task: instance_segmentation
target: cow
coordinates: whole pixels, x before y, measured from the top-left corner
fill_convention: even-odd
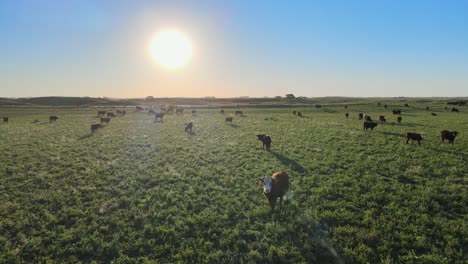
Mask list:
[[[91,127],[91,133],[93,133],[99,129],[104,127],[100,124],[92,124]]]
[[[403,105],[406,107],[409,107],[409,105],[407,104]]]
[[[112,112],[108,112],[107,115],[108,119],[110,117],[115,117],[115,114]]]
[[[349,107],[346,105],[345,104],[344,109],[347,109]]]
[[[270,151],[270,146],[272,141],[271,136],[264,134],[258,134],[260,135],[256,135],[258,140],[262,141],[263,145],[264,150],[266,147],[266,150]]]
[[[401,110],[399,109],[397,110],[392,110],[393,115],[394,114],[398,114],[399,116],[401,114]]]
[[[50,123],[54,122],[59,119],[57,116],[51,116],[49,117]]]
[[[235,111],[235,115],[241,115],[242,117],[243,113],[242,111],[237,111],[239,110]]]
[[[372,131],[373,129],[374,128],[379,124],[377,123],[372,122],[364,121],[363,126],[365,131],[366,130],[369,128],[371,128]]]
[[[111,118],[109,117],[105,118],[100,118],[100,122],[102,126],[103,123],[106,123],[107,126],[108,124],[111,120]]]
[[[152,109],[151,108],[148,112],[148,115],[153,115],[157,113]]]
[[[272,176],[266,176],[259,179],[263,186],[263,192],[267,198],[269,202],[271,209],[274,210],[278,198],[280,198],[280,206],[283,200],[283,196],[289,191],[289,176],[286,171],[275,172]]]
[[[460,132],[455,131],[451,132],[446,130],[442,130],[444,131],[441,131],[441,141],[443,142],[447,139],[453,146],[453,142],[455,138],[458,134]]]
[[[196,110],[192,110],[192,115],[196,115],[197,111]]]
[[[226,117],[225,122],[226,124],[228,122],[232,124],[233,118],[234,117]]]
[[[400,115],[397,119],[397,122],[400,123],[401,123],[402,119],[402,118]]]
[[[104,116],[106,113],[106,111],[98,111],[98,118],[100,116]]]
[[[220,112],[221,114],[225,114],[225,113],[224,109],[221,109]]]
[[[349,113],[345,113],[345,117],[348,118],[349,117]]]
[[[386,110],[388,106],[387,105],[386,103],[384,106],[384,107]]]
[[[189,132],[191,135],[192,132],[193,124],[194,123],[190,122],[186,125],[185,130],[185,132]]]
[[[363,119],[363,113],[359,113],[358,115],[358,119],[361,120]]]
[[[407,140],[406,139],[406,144],[408,144],[409,140],[414,140],[418,142],[418,145],[420,145],[422,140],[426,137],[425,133],[420,133],[422,134],[417,133],[407,132],[406,136]]]
[[[451,112],[459,112],[459,110],[457,108],[453,107],[452,106]]]
[[[432,116],[437,116],[437,114],[435,113],[431,113]]]
[[[303,117],[302,113],[301,112],[297,112],[297,114],[299,117]]]
[[[3,121],[4,123],[8,123],[9,119],[9,117],[3,117]]]
[[[446,105],[444,109],[447,110],[448,110],[448,107]]]
[[[126,111],[124,110],[122,110],[121,113],[124,117],[126,115]]]
[[[427,105],[426,110],[430,110],[430,107],[428,106]]]
[[[364,115],[364,121],[372,122],[373,121],[371,117],[367,115]]]
[[[183,115],[183,113],[184,109],[182,108],[177,108],[176,110],[176,114],[179,115]]]
[[[143,111],[144,109],[144,108],[140,106],[136,106],[136,111]]]
[[[118,114],[122,114],[122,111],[120,110],[116,110],[117,115]]]
[[[381,105],[381,103],[379,101],[378,104],[379,108]]]
[[[387,122],[386,121],[385,116],[379,116],[379,121],[381,121],[383,123]]]
[[[320,104],[316,104],[315,106],[318,110],[319,109],[322,107]]]
[[[293,115],[296,115],[297,114],[296,110],[293,110]]]
[[[162,124],[163,120],[164,115],[165,117],[165,113],[163,112],[159,113],[156,113],[154,117],[154,122],[156,122],[159,118],[159,120]]]

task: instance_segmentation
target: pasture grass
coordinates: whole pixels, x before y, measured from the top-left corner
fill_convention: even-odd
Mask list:
[[[137,263],[145,262],[272,263],[467,263],[468,195],[467,189],[468,159],[468,109],[460,106],[461,114],[444,111],[444,105],[436,102],[413,102],[409,108],[390,104],[387,110],[374,103],[351,105],[345,110],[342,105],[331,105],[320,108],[241,108],[246,116],[235,116],[232,108],[223,115],[217,109],[197,109],[197,115],[166,115],[163,123],[155,123],[148,114],[127,110],[127,116],[113,118],[109,125],[94,134],[90,134],[90,124],[97,122],[96,109],[83,108],[11,107],[0,108],[0,115],[11,117],[9,124],[0,124],[0,263],[72,262]],[[290,176],[292,196],[280,207],[271,212],[258,178],[286,168]],[[378,119],[378,115],[385,115],[388,123],[379,125],[373,130],[365,131],[357,118],[359,111]],[[405,145],[405,132],[425,132],[429,137],[420,147],[414,142]],[[440,143],[440,130],[460,131],[454,145]],[[260,132],[272,135],[271,153],[262,149],[262,144],[254,136]],[[398,124],[390,109],[403,109],[403,122]],[[194,122],[193,134],[184,133],[185,123]],[[58,115],[58,121],[49,125],[48,115]],[[224,123],[225,116],[234,116],[232,125]],[[301,111],[305,118],[293,116],[292,110]],[[350,113],[349,120],[344,117],[345,111]]]

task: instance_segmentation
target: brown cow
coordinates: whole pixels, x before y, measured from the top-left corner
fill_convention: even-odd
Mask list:
[[[143,111],[144,109],[144,108],[140,106],[136,106],[136,111]]]
[[[189,132],[191,135],[192,131],[193,123],[191,122],[187,124],[185,128],[185,132]]]
[[[9,119],[8,117],[3,117],[3,121],[4,123],[8,123]]]
[[[409,140],[414,140],[418,142],[418,145],[420,145],[422,140],[426,137],[425,133],[420,133],[422,134],[417,133],[407,132],[406,138],[407,138],[406,144],[408,144]]]
[[[101,124],[106,123],[107,126],[108,124],[111,120],[111,118],[107,117],[109,118],[100,118],[100,122]]]
[[[451,132],[446,130],[442,130],[444,131],[441,131],[441,139],[443,143],[446,138],[449,142],[449,143],[453,144],[455,138],[458,134],[460,132],[455,131]]]
[[[100,125],[102,124],[92,124],[91,127],[91,133],[93,133],[104,126]]]
[[[365,131],[366,130],[369,128],[371,128],[371,130],[379,124],[377,123],[365,121],[363,126]]]
[[[59,119],[57,116],[51,116],[49,117],[50,123],[54,122]]]
[[[258,134],[260,135],[256,135],[258,140],[262,141],[263,145],[264,150],[266,147],[266,150],[270,151],[270,146],[272,141],[271,136],[264,134]]]
[[[349,113],[345,113],[345,117],[348,118],[349,117]]]
[[[234,117],[227,117],[226,116],[225,123],[228,122],[232,124],[233,118]]]
[[[103,117],[106,113],[106,111],[98,111],[98,117],[102,115]]]
[[[222,114],[226,113],[225,112],[224,109],[221,109],[220,112]]]
[[[379,121],[382,121],[380,122],[385,123],[386,121],[385,117],[383,116],[379,116]]]
[[[165,113],[163,112],[159,113],[156,113],[154,117],[154,122],[157,122],[158,118],[161,123],[163,122],[163,118],[165,115]]]
[[[235,115],[241,115],[242,117],[243,113],[242,111],[241,111],[235,111]]]
[[[273,211],[276,205],[277,198],[280,198],[280,206],[283,200],[283,196],[287,194],[289,190],[289,176],[286,171],[280,171],[275,173],[271,176],[266,176],[259,179],[263,185],[263,192],[267,198],[269,202],[271,208]]]
[[[183,113],[184,109],[182,108],[177,108],[176,110],[176,114],[179,115],[183,115]]]

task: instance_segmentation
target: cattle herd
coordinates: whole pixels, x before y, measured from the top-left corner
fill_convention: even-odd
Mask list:
[[[280,204],[289,190],[289,176],[286,171],[279,171],[270,176],[266,176],[260,179],[263,185],[263,192],[267,198],[272,209],[274,209],[278,198],[280,199]],[[166,114],[176,113],[176,115],[183,115],[184,108],[172,106],[162,106],[159,111],[155,111],[152,107],[135,106],[136,112],[141,112],[147,110],[149,115],[154,115],[154,122],[158,122],[163,123],[163,119]],[[126,116],[126,110],[116,110],[116,114],[111,111],[100,111],[96,112],[100,122],[91,124],[91,134],[92,134],[108,125],[112,119],[118,116]],[[377,127],[379,123],[384,124],[388,122],[384,115],[379,116],[378,122],[374,121],[369,114],[358,113],[358,119],[363,121],[363,126],[364,130],[372,130]],[[426,137],[425,133],[406,132],[406,145],[411,141],[416,141],[419,146]],[[452,145],[459,132],[444,130],[440,132],[440,135],[442,144],[446,140]],[[270,151],[272,140],[271,136],[266,134],[257,134],[257,139],[262,142],[263,149]],[[395,119],[398,123],[402,122],[401,109],[395,109],[390,112],[399,116]],[[193,122],[185,123],[185,132],[193,134]],[[232,125],[234,118],[233,116],[225,117],[225,122]],[[235,110],[233,115],[245,117],[243,111]],[[56,116],[49,116],[49,123],[56,122],[59,118]],[[304,117],[300,111],[292,110],[293,115],[300,117]],[[449,109],[445,106],[445,110],[453,112],[460,112],[457,108],[453,107]],[[3,123],[9,123],[9,117],[3,117]],[[194,117],[197,113],[196,110],[190,111]],[[348,119],[350,115],[347,111],[344,116]],[[224,115],[226,110],[222,109],[219,112]],[[323,106],[318,104],[314,106],[319,109]],[[409,104],[405,104],[405,108],[409,108]],[[434,113],[431,113],[432,116],[438,116]],[[348,109],[347,104],[343,108]],[[383,108],[387,109],[386,103]],[[378,102],[378,106],[382,105]],[[428,106],[426,110],[430,109]]]

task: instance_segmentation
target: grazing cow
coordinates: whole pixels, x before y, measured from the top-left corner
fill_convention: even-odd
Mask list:
[[[349,107],[346,105],[345,104],[344,109],[347,109]]]
[[[176,110],[176,114],[179,115],[183,115],[183,113],[184,109],[182,108],[177,108]]]
[[[301,112],[297,112],[297,114],[299,117],[303,117],[302,113]]]
[[[241,111],[235,111],[235,115],[241,115],[242,117],[243,113],[242,111]]]
[[[379,101],[378,104],[379,108],[381,105],[381,103]]]
[[[418,145],[420,145],[422,140],[426,137],[425,133],[420,133],[422,134],[417,133],[407,132],[406,139],[407,137],[406,144],[408,144],[409,140],[414,140],[418,142]]]
[[[437,114],[435,113],[431,113],[432,116],[437,116]]]
[[[91,127],[91,133],[93,133],[104,126],[100,125],[102,124],[92,124]]]
[[[293,115],[296,115],[297,113],[294,109],[293,111]]]
[[[448,110],[448,107],[446,105],[444,109],[447,110]]]
[[[457,108],[453,107],[452,106],[451,112],[459,112],[459,110]]]
[[[144,109],[144,108],[140,106],[136,106],[136,111],[143,111]]]
[[[366,129],[371,128],[371,130],[379,124],[377,123],[372,122],[364,121],[364,126],[363,124],[364,130],[368,130]]]
[[[50,123],[57,121],[55,120],[58,120],[58,117],[56,116],[51,116],[49,117]]]
[[[383,116],[379,116],[379,121],[382,121],[380,122],[385,123],[386,121],[385,117]]]
[[[409,107],[409,105],[407,104],[403,105],[406,107]]]
[[[385,103],[384,108],[387,109],[387,105]]]
[[[196,110],[192,110],[192,115],[194,115],[198,112]]]
[[[366,115],[364,115],[364,121],[372,122],[373,121],[370,116]]]
[[[192,133],[193,123],[191,122],[187,124],[185,128],[185,132],[187,132]]]
[[[266,147],[266,150],[270,151],[270,146],[272,141],[271,136],[264,134],[258,134],[260,135],[256,135],[258,140],[262,141],[263,145],[264,150]]]
[[[277,198],[280,198],[280,206],[283,200],[283,196],[288,192],[289,188],[289,176],[286,171],[280,171],[275,173],[271,176],[266,176],[259,179],[263,186],[263,192],[267,198],[269,202],[271,209],[274,210],[277,200]]]
[[[104,116],[106,113],[106,111],[98,111],[98,116]]]
[[[107,117],[115,117],[115,114],[112,112],[108,112],[107,115]]]
[[[8,123],[9,119],[8,117],[3,117],[3,121],[4,123]]]
[[[453,142],[455,138],[458,134],[460,132],[455,131],[451,132],[446,130],[442,130],[444,131],[441,131],[441,139],[443,143],[446,138],[449,142],[449,143],[453,144]]]
[[[399,109],[397,110],[392,110],[392,113],[395,114],[399,114],[400,115],[401,114],[401,110]]]
[[[360,120],[364,119],[363,118],[363,113],[359,113],[358,118]]]
[[[234,117],[227,117],[226,116],[225,123],[228,122],[232,124],[233,118]]]
[[[321,106],[320,104],[316,104],[315,106],[318,110],[319,108],[320,110]]]
[[[163,112],[159,113],[156,113],[154,117],[154,122],[156,122],[159,118],[159,120],[162,124],[163,120],[164,115],[165,117],[165,113]]]
[[[220,112],[221,114],[225,114],[225,113],[224,109],[221,109]]]
[[[348,118],[349,117],[349,113],[345,113],[345,117]]]
[[[430,109],[427,105],[426,110],[430,110]]]
[[[111,120],[111,118],[109,117],[105,118],[100,118],[100,122],[102,126],[103,123],[106,123],[107,126],[108,124]]]
[[[397,122],[400,123],[401,123],[402,119],[402,118],[400,115],[397,119]]]

